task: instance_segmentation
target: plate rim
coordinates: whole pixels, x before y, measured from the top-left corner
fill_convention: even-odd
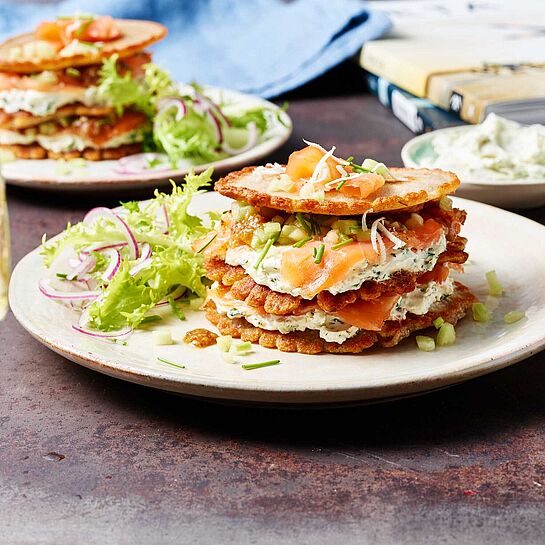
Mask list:
[[[21,187],[57,190],[77,190],[84,191],[116,189],[122,189],[129,186],[135,188],[145,188],[153,184],[168,183],[168,179],[178,180],[186,175],[192,170],[197,174],[212,166],[218,172],[223,172],[233,168],[245,165],[265,157],[286,143],[293,131],[293,121],[287,112],[276,104],[264,98],[232,89],[210,86],[204,86],[207,90],[233,97],[239,97],[243,100],[262,104],[273,108],[281,115],[284,125],[279,127],[278,132],[246,152],[212,162],[174,170],[152,172],[146,173],[145,178],[140,174],[130,174],[118,179],[107,178],[98,179],[94,178],[86,179],[80,176],[59,178],[51,177],[46,179],[39,175],[24,178],[6,175],[0,164],[0,171],[7,184]],[[17,163],[30,160],[20,159],[6,163],[16,167]],[[44,161],[52,161],[50,158],[41,160],[32,160],[35,164]]]
[[[18,282],[23,282],[22,272],[29,261],[37,257],[39,246],[24,256],[15,267],[9,287],[9,299],[11,310],[21,326],[42,344],[69,360],[107,375],[163,390],[201,397],[237,401],[252,401],[274,404],[294,403],[301,404],[320,404],[381,399],[407,394],[422,393],[438,388],[456,384],[506,367],[527,358],[545,348],[545,333],[534,332],[528,339],[518,343],[516,350],[497,354],[501,345],[492,352],[488,351],[487,356],[462,367],[438,368],[424,377],[407,374],[397,376],[395,380],[373,382],[357,385],[346,380],[334,382],[330,380],[296,382],[286,387],[281,385],[282,381],[263,380],[243,382],[237,379],[228,379],[195,374],[185,376],[177,371],[148,369],[129,369],[130,365],[110,357],[96,356],[93,360],[87,351],[79,349],[68,342],[53,338],[43,327],[36,327],[18,303],[15,293]],[[545,229],[543,225],[528,218],[482,203],[459,198],[455,198],[462,207],[465,202],[471,202],[473,206],[493,209],[494,213],[507,214],[535,228]]]
[[[455,132],[463,132],[475,127],[473,125],[465,125],[461,126],[447,127],[423,133],[415,136],[405,143],[401,150],[401,156],[404,166],[411,168],[433,168],[431,167],[425,167],[416,161],[413,156],[413,152],[415,148],[424,144],[428,144],[436,134],[440,133]],[[498,181],[481,182],[464,178],[460,178],[461,183],[466,186],[470,185],[479,188],[518,188],[522,187],[537,188],[545,185],[545,177],[542,181],[535,179],[527,180],[496,182]]]

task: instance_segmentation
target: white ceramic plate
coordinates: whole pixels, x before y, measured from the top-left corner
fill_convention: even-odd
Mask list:
[[[545,204],[545,180],[532,180],[494,181],[466,179],[462,177],[460,186],[456,193],[460,196],[501,207],[515,209],[534,208]],[[472,126],[462,126],[442,129],[423,134],[412,139],[404,145],[401,154],[402,159],[405,166],[418,168],[420,167],[433,168],[437,156],[432,145],[432,141],[438,133],[449,131],[453,133],[466,131],[472,129]]]
[[[522,217],[476,202],[455,199],[456,205],[468,210],[468,220],[464,230],[471,258],[463,281],[484,301],[487,292],[484,273],[495,268],[506,290],[504,298],[491,298],[490,306],[495,306],[493,322],[480,325],[467,316],[457,327],[457,343],[428,354],[417,350],[412,338],[394,348],[368,351],[360,355],[312,355],[289,354],[256,346],[254,354],[244,357],[241,363],[250,363],[279,358],[281,365],[249,371],[222,360],[216,346],[200,349],[181,343],[184,332],[199,326],[214,329],[200,312],[188,313],[185,323],[168,316],[157,327],[169,327],[178,343],[171,346],[153,346],[151,329],[135,331],[125,346],[75,333],[70,326],[77,322],[77,313],[41,296],[37,289],[38,280],[44,273],[38,248],[23,258],[14,271],[10,286],[10,305],[17,319],[39,341],[70,360],[114,377],[173,392],[216,399],[266,403],[319,404],[369,401],[411,395],[447,386],[505,367],[542,349],[545,344],[545,286],[542,280],[545,267],[545,254],[538,250],[545,247],[545,227]],[[195,212],[227,208],[229,200],[213,193],[198,195],[193,203]],[[525,310],[527,317],[514,325],[503,324],[504,313],[516,309]],[[158,362],[157,356],[186,365],[184,370]]]
[[[222,174],[250,164],[258,164],[259,160],[267,156],[284,144],[292,133],[292,122],[288,115],[274,104],[258,97],[226,89],[207,88],[207,93],[212,99],[235,103],[246,108],[259,105],[270,107],[278,111],[285,126],[279,123],[276,129],[255,147],[244,153],[207,164],[196,164],[190,161],[180,161],[176,170],[155,170],[151,168],[143,173],[135,174],[119,174],[116,170],[119,161],[108,160],[104,161],[83,161],[83,167],[77,162],[68,162],[52,160],[17,160],[2,164],[2,174],[8,184],[28,187],[55,190],[86,191],[125,190],[143,188],[154,188],[162,184],[167,184],[169,179],[180,180],[192,169],[196,172],[202,172],[212,165],[216,174]]]

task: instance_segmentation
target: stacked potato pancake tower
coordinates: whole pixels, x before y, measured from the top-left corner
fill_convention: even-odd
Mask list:
[[[137,78],[142,76],[144,65],[150,61],[150,55],[142,49],[166,36],[166,29],[160,24],[145,21],[115,20],[106,16],[79,15],[41,23],[34,32],[14,37],[0,45],[0,149],[9,151],[17,158],[32,159],[59,158],[68,159],[82,157],[90,160],[113,159],[139,152],[142,146],[143,130],[149,122],[142,112],[127,110],[122,113],[116,111],[108,99],[98,92],[99,73],[102,61],[116,54],[118,72]]]
[[[245,168],[218,181],[215,187],[218,192],[234,199],[231,210],[224,213],[216,233],[204,251],[207,276],[214,281],[206,306],[207,317],[224,334],[285,351],[305,353],[358,353],[374,345],[390,348],[415,331],[430,327],[437,317],[455,325],[475,300],[467,288],[450,277],[451,269],[461,269],[468,256],[464,250],[466,240],[458,234],[466,216],[464,211],[453,208],[448,196],[460,183],[454,174],[438,170],[388,168],[369,159],[360,165],[336,157],[315,143],[291,156],[286,167],[278,164]]]

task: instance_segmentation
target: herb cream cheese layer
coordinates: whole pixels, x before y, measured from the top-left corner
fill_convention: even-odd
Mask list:
[[[23,133],[19,133],[15,131],[0,130],[0,145],[28,145],[37,143],[45,149],[57,153],[61,153],[73,151],[82,151],[86,149],[97,149],[116,148],[122,145],[141,142],[143,138],[142,131],[138,130],[127,132],[114,137],[108,141],[99,146],[90,139],[74,134],[66,132],[51,135],[37,134],[31,132]]]
[[[216,295],[212,289],[211,299],[215,302],[218,312],[232,319],[244,318],[253,325],[262,329],[278,331],[284,334],[296,331],[313,330],[319,331],[320,337],[328,342],[334,342],[341,344],[358,333],[361,329],[344,322],[331,313],[327,313],[319,309],[314,309],[306,313],[298,315],[280,316],[269,314],[260,314],[255,309],[244,302],[229,298],[222,298]],[[394,306],[390,314],[389,320],[403,320],[408,313],[423,315],[429,311],[432,305],[453,293],[454,285],[452,279],[448,279],[444,282],[440,283],[433,281],[418,287],[414,291],[403,295]]]
[[[497,182],[529,179],[536,180],[545,179],[545,126],[536,124],[527,126],[505,119],[491,113],[482,124],[471,127],[438,132],[432,140],[432,145],[437,157],[422,165],[454,171],[462,180],[484,182],[488,181]]]
[[[390,278],[397,271],[424,272],[433,269],[440,254],[446,250],[446,238],[443,233],[436,243],[425,250],[413,250],[409,248],[403,248],[391,251],[382,264],[372,265],[363,260],[348,270],[346,275],[326,290],[334,295],[348,291],[359,289],[365,281],[373,280],[381,282]],[[233,266],[242,266],[246,273],[258,284],[266,286],[275,292],[286,293],[296,296],[303,296],[301,288],[294,288],[282,278],[281,271],[282,253],[292,247],[288,246],[272,246],[266,256],[256,270],[254,266],[258,259],[261,252],[253,249],[249,246],[241,246],[227,250],[225,262]]]
[[[12,114],[21,111],[25,111],[37,116],[45,116],[53,113],[63,106],[73,103],[81,103],[88,107],[96,106],[104,104],[104,100],[99,97],[97,87],[80,88],[73,88],[48,92],[31,89],[12,89],[0,91],[0,108],[8,114]]]

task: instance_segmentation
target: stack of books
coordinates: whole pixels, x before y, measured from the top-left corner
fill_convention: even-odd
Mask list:
[[[368,42],[361,51],[360,64],[367,72],[367,80],[370,91],[415,133],[468,123],[481,123],[490,112],[525,124],[534,123],[545,123],[545,24],[538,20],[533,23],[521,16],[518,21],[503,21],[501,18],[489,16],[480,18],[473,28],[470,21],[451,20],[427,22],[428,31],[394,32],[394,37]],[[396,21],[395,30],[400,28]]]

